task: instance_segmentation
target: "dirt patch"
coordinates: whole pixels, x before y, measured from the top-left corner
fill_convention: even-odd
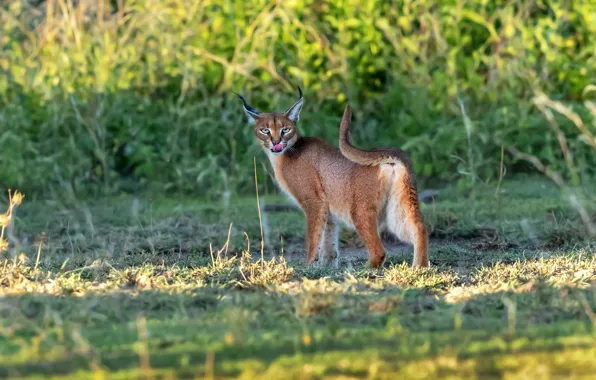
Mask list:
[[[349,267],[353,265],[359,265],[366,262],[368,259],[368,251],[363,247],[352,247],[344,247],[340,248],[340,266],[345,266]],[[303,262],[306,258],[306,252],[303,244],[295,244],[284,248],[283,257],[288,261],[294,261]],[[405,244],[393,243],[384,245],[387,253],[387,258],[407,256],[412,254],[412,247]],[[282,255],[274,255],[278,257]]]

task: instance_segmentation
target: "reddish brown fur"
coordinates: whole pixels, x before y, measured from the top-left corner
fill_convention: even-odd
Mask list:
[[[351,122],[351,109],[347,106],[341,123],[340,150],[319,139],[300,136],[295,125],[303,102],[302,98],[285,113],[259,113],[245,103],[245,111],[254,124],[255,133],[260,143],[270,158],[278,184],[305,212],[307,227],[307,263],[311,264],[317,260],[320,249],[324,261],[338,260],[338,222],[342,221],[354,227],[369,251],[369,262],[375,269],[382,266],[387,256],[378,233],[383,229],[389,230],[401,239],[414,245],[414,267],[429,267],[427,251],[427,235],[419,208],[414,173],[406,154],[397,148],[383,148],[365,152],[352,146],[349,130]],[[283,152],[277,153],[272,151],[274,145],[280,141],[283,145]]]

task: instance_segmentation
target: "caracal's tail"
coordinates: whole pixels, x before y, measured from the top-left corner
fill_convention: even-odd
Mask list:
[[[406,153],[400,149],[396,148],[378,148],[371,150],[363,150],[352,145],[351,133],[350,133],[352,113],[351,107],[347,104],[340,124],[339,148],[342,154],[351,161],[361,165],[374,166],[384,164],[394,164],[401,163],[409,167],[409,160]]]

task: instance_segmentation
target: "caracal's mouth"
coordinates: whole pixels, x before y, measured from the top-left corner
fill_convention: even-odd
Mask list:
[[[278,154],[282,152],[284,148],[283,144],[281,143],[279,143],[274,145],[270,148],[271,152]]]

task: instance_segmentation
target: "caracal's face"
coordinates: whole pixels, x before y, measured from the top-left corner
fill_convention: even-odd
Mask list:
[[[254,124],[254,132],[260,144],[269,155],[277,156],[282,154],[292,147],[298,138],[298,133],[296,127],[304,101],[301,90],[299,87],[299,98],[297,102],[284,113],[264,113],[250,106],[242,96],[237,94],[239,98],[243,101],[243,110],[250,123]]]
[[[254,131],[259,143],[267,153],[275,156],[283,154],[287,150],[296,142],[298,136],[295,123],[283,114],[260,114],[254,126]]]

